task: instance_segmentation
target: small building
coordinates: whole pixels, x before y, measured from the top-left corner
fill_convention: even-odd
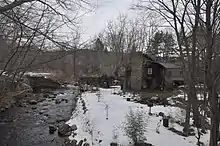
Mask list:
[[[130,88],[133,90],[137,90],[138,91],[148,89],[160,89],[172,88],[176,85],[180,85],[184,83],[184,80],[182,75],[181,66],[177,65],[173,63],[165,62],[159,62],[154,59],[148,55],[141,53],[137,54],[132,57],[131,64]]]

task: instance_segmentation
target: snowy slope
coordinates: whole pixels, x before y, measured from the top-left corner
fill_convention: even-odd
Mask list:
[[[113,143],[113,131],[117,133],[119,137],[117,141],[120,145],[125,146],[129,146],[129,140],[123,131],[123,127],[126,113],[128,113],[131,108],[135,110],[142,110],[146,115],[146,119],[148,119],[148,126],[146,127],[147,131],[146,134],[147,142],[152,144],[156,146],[196,146],[197,139],[194,137],[188,137],[186,138],[178,135],[168,130],[161,125],[159,129],[160,134],[156,133],[156,128],[161,118],[161,117],[152,116],[148,116],[149,107],[147,105],[143,105],[138,103],[130,102],[126,101],[125,97],[120,96],[112,94],[113,89],[100,89],[101,97],[100,103],[98,102],[96,93],[84,93],[82,96],[86,104],[88,111],[84,115],[81,105],[81,99],[78,103],[77,110],[73,114],[72,118],[67,123],[71,125],[76,124],[78,128],[76,132],[77,134],[74,139],[79,140],[86,138],[89,143],[94,142],[94,145],[101,146],[109,146],[112,141]],[[174,107],[170,107],[156,106],[152,108],[152,113],[157,113],[162,112],[168,115],[175,117],[176,111],[179,111],[181,109]],[[208,143],[209,134],[202,136],[202,142]],[[172,126],[179,130],[182,130],[182,127],[176,124],[172,124]],[[108,105],[108,120],[106,120],[106,105]],[[93,131],[93,139],[88,131]],[[101,143],[97,142],[102,139]],[[72,137],[69,139],[73,139]]]

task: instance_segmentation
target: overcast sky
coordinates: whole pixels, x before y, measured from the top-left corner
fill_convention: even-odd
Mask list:
[[[92,37],[93,37],[100,32],[105,28],[108,21],[116,19],[119,15],[120,13],[125,14],[126,14],[130,17],[135,17],[135,12],[131,10],[128,9],[131,8],[132,4],[135,1],[133,0],[98,0],[98,7],[94,12],[90,13],[83,17],[82,32],[82,36],[83,40],[86,40],[91,38]]]

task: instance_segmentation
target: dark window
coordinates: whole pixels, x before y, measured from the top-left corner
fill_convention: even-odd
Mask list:
[[[148,68],[148,74],[150,74],[151,76],[152,72],[152,68]]]

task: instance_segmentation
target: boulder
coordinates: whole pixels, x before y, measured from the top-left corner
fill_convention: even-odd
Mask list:
[[[29,104],[34,105],[38,104],[37,103],[37,101],[35,100],[31,100],[30,99]]]
[[[68,136],[72,135],[71,134],[72,129],[68,124],[64,124],[60,126],[59,125],[58,131],[58,135],[63,137]]]
[[[164,105],[164,107],[169,105],[169,101],[167,99],[163,99],[165,100],[162,100],[162,105]]]
[[[159,112],[159,116],[164,117],[164,113],[163,112]]]
[[[74,132],[72,134],[73,138],[74,137],[78,134]]]
[[[40,115],[44,113],[46,111],[42,110],[39,112]]]
[[[44,103],[41,105],[45,107],[42,109],[47,109],[46,105],[47,106],[50,104],[46,103]]]
[[[12,105],[7,105],[6,104],[5,109],[9,109],[11,106]]]
[[[48,94],[44,94],[43,96],[44,98],[48,98],[50,96]]]
[[[54,134],[54,133],[57,129],[54,125],[50,125],[49,128],[49,132],[50,134]]]
[[[47,99],[44,98],[40,98],[38,101],[38,102],[42,102]]]
[[[132,100],[137,103],[138,102],[140,101],[137,99]]]
[[[77,145],[72,145],[71,141],[67,138],[64,139],[64,144],[61,146],[75,146]]]
[[[207,134],[207,132],[204,128],[203,130],[202,128],[201,133],[206,134]]]
[[[83,146],[83,140],[80,140],[78,144],[76,145],[79,146]]]
[[[88,143],[84,143],[83,146],[90,146],[90,144]]]
[[[61,102],[61,100],[60,99],[56,99],[55,102],[56,104],[60,104]]]
[[[71,143],[71,146],[77,146],[77,140],[73,139]]]
[[[154,96],[150,98],[152,99],[150,100],[156,100],[154,101],[159,100],[159,97],[158,96]]]
[[[60,116],[56,119],[57,124],[58,123],[64,122],[68,120],[67,118],[64,118]]]
[[[174,128],[169,128],[167,129],[181,136],[186,136],[185,133],[184,133],[181,131],[177,130]]]
[[[62,98],[61,101],[65,101],[65,103],[68,103],[68,99],[66,99]]]
[[[194,132],[195,130],[193,128],[189,128],[189,132]]]
[[[160,97],[156,96],[154,96],[150,98],[150,102],[154,103],[155,104],[159,103],[161,101]]]
[[[47,113],[45,113],[44,116],[49,117],[49,114]]]
[[[195,130],[193,128],[189,128],[189,136],[195,136],[196,134],[195,135]]]
[[[77,130],[77,126],[74,124],[72,126],[71,125],[72,131],[76,131]]]
[[[87,109],[84,105],[82,109],[85,111]]]
[[[111,145],[109,146],[118,146],[118,144],[113,142],[109,144]]]
[[[143,142],[141,143],[139,143],[134,146],[154,146],[152,144]]]
[[[34,110],[38,108],[35,106],[32,107],[33,111]]]
[[[7,110],[4,108],[2,108],[1,107],[0,112],[3,112]]]
[[[48,97],[48,98],[52,98],[52,99],[57,97],[53,94],[49,94]]]

